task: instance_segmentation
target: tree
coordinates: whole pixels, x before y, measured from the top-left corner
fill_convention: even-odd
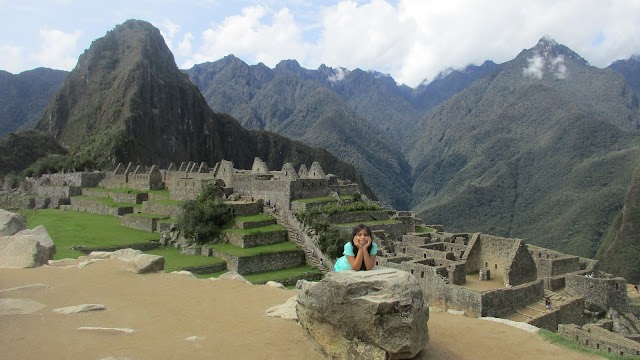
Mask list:
[[[190,239],[199,244],[203,244],[215,241],[220,234],[224,225],[232,219],[233,215],[233,208],[220,200],[222,192],[222,188],[218,185],[211,183],[206,185],[201,193],[196,200],[187,201],[183,205],[183,214],[179,217],[177,226],[182,231],[185,238]]]

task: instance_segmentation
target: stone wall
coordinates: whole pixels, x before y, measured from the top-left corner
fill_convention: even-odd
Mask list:
[[[234,216],[247,216],[254,215],[258,214],[262,212],[262,204],[255,202],[248,202],[238,201],[234,202],[230,201],[225,202],[233,207],[233,212]]]
[[[235,232],[228,231],[223,233],[224,239],[234,245],[243,248],[255,247],[256,246],[273,244],[287,241],[287,231],[283,229],[284,230],[266,232],[251,234],[242,234]]]
[[[254,256],[240,257],[223,253],[213,250],[213,256],[220,258],[226,261],[228,269],[238,272],[240,274],[246,274],[250,273],[272,271],[305,265],[305,258],[303,250],[295,250],[283,252],[263,254]]]
[[[71,203],[67,209],[83,212],[87,212],[97,214],[116,216],[121,216],[126,214],[133,213],[133,207],[112,207],[105,205],[97,203],[95,201],[88,199],[79,199],[73,196],[70,200]]]
[[[585,303],[594,305],[605,311],[612,307],[616,309],[626,309],[628,300],[627,295],[626,282],[624,278],[594,278],[585,276],[569,274],[565,280],[565,290],[569,295],[576,296],[580,296],[584,297]]]
[[[502,317],[514,313],[516,310],[542,298],[544,294],[544,283],[542,279],[538,281],[510,288],[498,289],[482,293],[482,316],[491,317]]]
[[[323,206],[333,204],[337,204],[338,198],[323,201],[319,201],[308,203],[297,201],[291,201],[291,211],[295,213],[298,212],[303,212],[308,211],[319,208]]]
[[[14,193],[0,193],[0,209],[10,210],[25,209],[33,209],[35,205],[35,198],[30,196],[25,196]]]
[[[181,215],[183,211],[180,205],[171,205],[146,201],[142,203],[142,212],[146,213],[153,214],[165,215],[170,217],[176,219]]]
[[[80,187],[70,186],[52,186],[35,184],[32,189],[32,193],[42,196],[48,197],[67,198],[74,196],[79,195],[83,192]]]
[[[105,172],[74,172],[70,173],[43,174],[37,181],[43,185],[58,186],[87,187],[94,187],[98,186],[99,182],[105,178],[106,174]]]
[[[268,200],[272,206],[274,205],[278,208],[285,209],[289,209],[291,205],[290,189],[292,182],[289,180],[277,180],[273,179],[269,180],[262,180],[258,179],[257,175],[248,175],[244,176],[238,176],[234,179],[233,184],[234,192],[240,194],[242,198],[247,198],[262,199],[265,204]]]
[[[558,326],[558,333],[563,337],[569,340],[575,341],[586,347],[602,351],[606,353],[627,357],[640,356],[640,343],[634,341],[595,325],[589,324],[583,326],[579,326],[572,324],[562,324]]]
[[[154,232],[157,231],[157,218],[152,218],[136,216],[129,214],[120,218],[122,225],[128,227],[150,232]]]
[[[109,192],[108,195],[112,198],[114,202],[123,203],[138,204],[142,204],[142,202],[148,200],[148,193],[129,193]]]
[[[200,178],[177,178],[168,186],[170,193],[170,198],[174,200],[182,201],[195,200],[202,191],[204,183],[212,180],[204,180]]]
[[[504,281],[506,285],[516,286],[537,280],[537,269],[534,261],[527,249],[523,241],[519,239],[515,239],[511,255],[508,261],[509,265],[505,271],[505,276]]]
[[[441,258],[451,260],[455,260],[456,258],[453,252],[449,252],[429,249],[424,246],[413,246],[407,245],[403,242],[399,247],[403,254],[405,254],[414,258],[420,258],[424,259],[431,258]]]
[[[576,298],[568,302],[560,305],[549,312],[543,314],[528,321],[528,323],[534,326],[556,332],[559,324],[570,324],[583,325],[586,321],[584,314],[584,302],[583,298]]]
[[[260,221],[236,221],[236,226],[240,229],[250,229],[262,227],[274,224],[276,224],[276,220],[275,218],[271,218],[271,219]]]
[[[292,182],[290,187],[291,199],[292,200],[307,198],[311,198],[327,196],[329,195],[328,180],[326,179],[299,179],[296,181]]]
[[[420,246],[427,244],[431,242],[431,233],[422,233],[420,234],[407,234],[403,235],[402,242],[403,245]]]

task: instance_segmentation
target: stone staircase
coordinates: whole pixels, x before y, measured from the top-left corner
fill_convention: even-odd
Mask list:
[[[566,294],[545,289],[543,297],[540,299],[519,309],[517,309],[515,313],[506,318],[510,320],[522,322],[527,322],[541,315],[551,311],[563,304],[569,301],[572,298]],[[545,298],[550,297],[552,305],[551,309],[547,309],[545,305]]]
[[[277,223],[282,226],[287,230],[289,240],[297,245],[304,251],[307,264],[308,264],[317,268],[323,273],[327,273],[331,271],[317,255],[315,251],[306,244],[300,237],[298,232],[293,225],[289,223],[287,214],[283,212],[280,214],[271,212],[271,208],[265,207],[265,213],[269,213],[276,218]]]

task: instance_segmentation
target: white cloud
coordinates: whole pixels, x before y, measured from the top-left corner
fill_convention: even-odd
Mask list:
[[[183,56],[187,56],[191,55],[192,51],[192,42],[194,37],[192,33],[189,32],[184,35],[183,40],[179,43],[177,48],[176,51],[178,55]]]
[[[528,63],[528,67],[523,69],[523,75],[526,77],[530,77],[538,79],[542,79],[544,72],[544,65],[545,61],[543,57],[537,54],[533,57],[527,59]]]
[[[12,73],[18,73],[23,71],[23,52],[22,48],[17,46],[11,45],[2,45],[0,48],[0,52],[2,55],[0,58],[0,69],[8,71]]]
[[[328,76],[327,80],[330,82],[335,83],[344,80],[344,78],[348,75],[349,71],[346,69],[340,67],[333,70],[335,71],[330,75]]]
[[[563,56],[559,56],[551,59],[551,67],[554,72],[554,76],[559,79],[566,79],[568,75],[567,68],[564,61],[564,57]]]
[[[66,33],[62,31],[53,29],[39,30],[39,34],[41,41],[39,50],[33,55],[34,59],[44,66],[56,69],[71,70],[77,63],[78,57],[73,55],[76,50],[78,40],[82,33],[77,30],[72,33]]]
[[[186,63],[196,64],[219,59],[229,54],[233,54],[250,62],[263,62],[269,66],[273,66],[283,59],[300,59],[304,57],[304,45],[300,37],[302,33],[288,8],[283,8],[277,11],[261,6],[251,6],[243,9],[240,15],[227,17],[222,23],[206,30],[202,33],[202,45],[188,58]]]

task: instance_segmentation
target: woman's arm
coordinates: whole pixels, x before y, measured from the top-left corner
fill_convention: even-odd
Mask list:
[[[359,251],[356,256],[346,256],[350,264],[352,269],[356,271],[359,271],[363,262],[367,270],[371,270],[375,264],[376,255],[370,255],[369,250],[371,246],[371,240],[367,245],[360,247],[357,245]]]

